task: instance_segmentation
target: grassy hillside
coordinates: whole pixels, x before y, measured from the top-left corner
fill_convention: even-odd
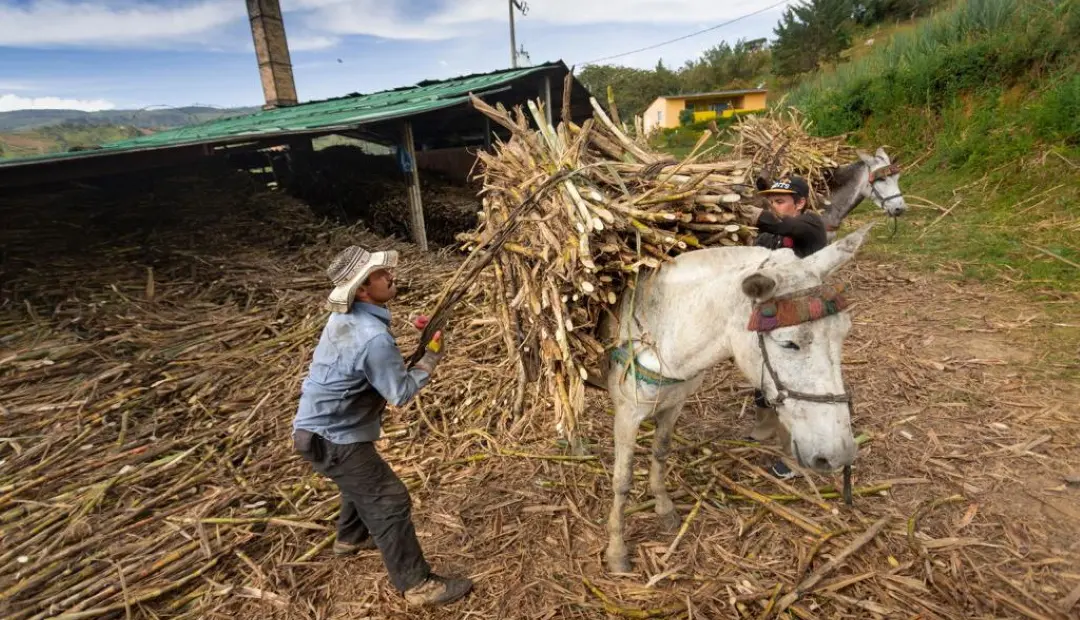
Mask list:
[[[131,138],[140,135],[145,131],[131,126],[105,125],[62,124],[32,130],[7,133],[0,133],[0,158],[14,158],[69,151],[73,148],[90,147],[113,141]]]
[[[1080,0],[961,0],[930,18],[878,32],[871,47],[859,36],[847,62],[806,77],[793,87],[784,103],[803,109],[820,135],[850,134],[851,140],[870,151],[883,145],[904,168],[900,183],[911,207],[894,234],[891,227],[878,227],[874,247],[912,266],[965,278],[989,280],[1052,295],[1080,290]],[[689,127],[658,133],[653,144],[677,155],[685,154],[700,134],[700,128]],[[867,201],[852,216],[853,223],[881,217],[880,211]]]
[[[19,110],[8,112],[0,112],[0,132],[15,132],[62,124],[73,125],[124,125],[142,128],[159,128],[176,127],[208,121],[224,117],[251,113],[262,109],[257,107],[235,108],[222,109],[202,106],[192,106],[177,108],[138,110],[113,110],[94,112],[86,112],[75,110]]]
[[[790,94],[788,102],[805,111],[821,135],[849,133],[867,147],[885,144],[907,166],[900,183],[917,207],[895,237],[884,243],[928,267],[974,277],[998,279],[1031,288],[1080,289],[1080,77],[1080,3],[1076,0],[965,0],[953,8],[902,32],[855,60],[802,82]]]

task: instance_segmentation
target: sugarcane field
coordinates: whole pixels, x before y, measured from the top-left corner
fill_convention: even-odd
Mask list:
[[[813,49],[791,24],[808,17],[790,8],[764,7],[777,39],[718,48],[677,70],[525,62],[512,41],[513,68],[307,102],[298,101],[291,77],[330,43],[305,43],[329,2],[279,7],[276,0],[247,0],[265,107],[196,113],[146,129],[81,146],[71,137],[104,130],[88,119],[36,130],[35,139],[64,134],[63,151],[24,153],[27,129],[0,136],[0,619],[87,619],[821,619],[1080,619],[1080,139],[1075,120],[1080,9],[1067,0],[978,0],[848,3],[839,31],[856,33],[842,54],[793,70]],[[0,125],[56,112],[41,102],[20,109],[0,79]],[[555,20],[555,9],[510,0],[510,20]],[[304,35],[290,62],[282,17]],[[0,58],[22,44],[0,24]],[[1006,77],[971,81],[999,59]],[[828,12],[831,0],[804,0],[799,11]],[[713,85],[720,62],[744,63]],[[31,21],[37,0],[8,14]]]

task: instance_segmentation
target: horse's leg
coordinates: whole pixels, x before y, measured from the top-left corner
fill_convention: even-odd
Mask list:
[[[655,418],[655,431],[652,450],[649,483],[651,491],[655,499],[655,512],[660,518],[662,526],[670,531],[678,527],[680,521],[665,486],[666,470],[666,462],[670,449],[671,440],[674,427],[682,411],[682,402],[678,405],[659,411]]]
[[[632,482],[632,463],[637,431],[641,421],[637,416],[636,407],[627,402],[619,402],[616,397],[615,401],[614,444],[613,490],[614,496],[608,522],[609,543],[605,554],[610,572],[622,573],[631,571],[624,539],[624,510]]]

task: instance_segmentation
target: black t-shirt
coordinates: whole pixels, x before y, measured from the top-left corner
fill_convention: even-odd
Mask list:
[[[757,224],[759,232],[754,245],[771,249],[790,248],[800,258],[804,258],[822,249],[828,244],[826,230],[823,220],[817,214],[805,211],[793,217],[780,217],[765,209],[760,215]]]

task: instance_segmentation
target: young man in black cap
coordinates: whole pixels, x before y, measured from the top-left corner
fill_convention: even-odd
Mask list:
[[[824,248],[828,244],[826,230],[823,220],[816,214],[806,210],[810,188],[803,178],[795,176],[772,183],[770,187],[758,193],[768,197],[771,209],[767,210],[750,206],[743,207],[743,212],[760,231],[754,245],[773,249],[789,248],[800,258],[804,258]],[[778,434],[783,435],[784,430],[779,423],[775,411],[765,399],[764,394],[756,389],[754,398],[757,422],[749,438],[750,441],[764,441]],[[780,478],[789,478],[795,475],[783,461],[777,460],[771,468],[771,473]]]
[[[744,212],[759,230],[755,245],[772,249],[789,248],[801,259],[825,247],[828,244],[825,225],[820,216],[806,210],[810,188],[804,179],[797,176],[775,182],[767,189],[760,191],[758,195],[765,195],[769,201],[771,209],[767,210],[749,206],[744,207]]]

